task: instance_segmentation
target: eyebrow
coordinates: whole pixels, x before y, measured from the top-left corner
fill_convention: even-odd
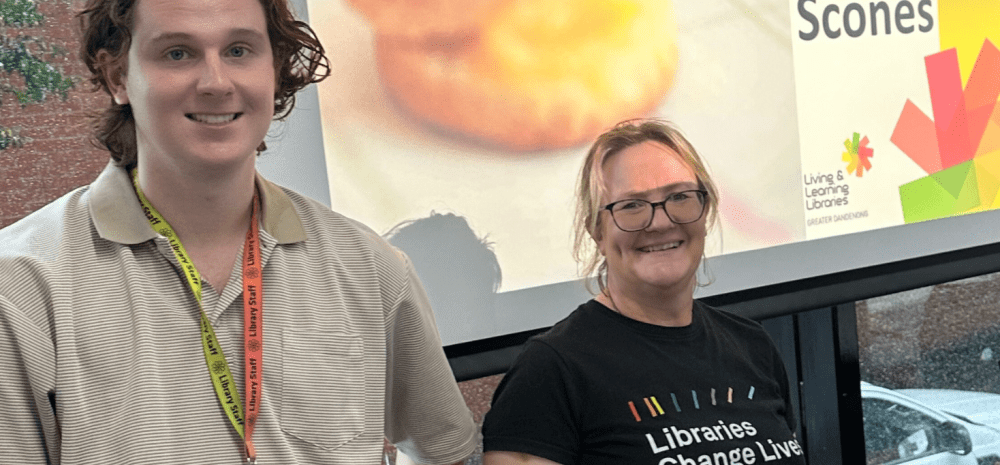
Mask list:
[[[701,187],[698,181],[683,181],[669,184],[652,189],[641,191],[628,191],[623,193],[621,199],[627,199],[636,198],[656,192],[665,191],[672,191],[678,188],[685,188],[692,187],[695,189],[700,189]]]
[[[151,44],[157,44],[162,42],[181,41],[187,41],[196,39],[194,35],[183,32],[166,32],[153,37],[150,41]],[[263,40],[268,37],[255,29],[241,28],[237,28],[229,31],[229,37],[242,38],[247,37],[259,40]]]

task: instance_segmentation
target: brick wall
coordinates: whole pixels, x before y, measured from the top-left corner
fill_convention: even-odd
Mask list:
[[[74,28],[73,14],[79,2],[67,0],[37,0],[37,11],[45,18],[40,25],[28,28],[0,27],[0,35],[11,37],[21,34],[44,39],[48,44],[64,51],[48,61],[66,76],[73,76],[77,82],[64,101],[60,96],[49,96],[42,104],[32,104],[22,108],[15,97],[9,93],[0,93],[0,126],[15,129],[26,143],[21,147],[12,146],[0,151],[0,227],[8,225],[75,188],[90,183],[107,162],[107,154],[93,147],[88,141],[89,128],[86,113],[107,104],[107,95],[87,91],[91,88],[83,79],[87,70],[77,57],[78,40]],[[20,75],[0,73],[0,83],[5,79],[16,87],[24,82]]]

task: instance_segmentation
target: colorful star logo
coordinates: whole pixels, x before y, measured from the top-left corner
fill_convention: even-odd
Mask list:
[[[847,169],[848,173],[854,173],[858,177],[862,177],[864,171],[871,171],[872,167],[870,159],[874,154],[873,148],[867,147],[869,140],[866,136],[859,140],[860,136],[859,132],[854,132],[853,137],[849,139],[845,139],[844,144],[847,151],[842,153],[842,160],[848,164]]]

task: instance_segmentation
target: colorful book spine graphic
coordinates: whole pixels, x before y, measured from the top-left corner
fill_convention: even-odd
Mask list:
[[[1000,94],[1000,50],[988,38],[984,43],[969,77],[963,89],[957,51],[953,48],[925,57],[933,117],[933,121],[908,99],[891,136],[892,142],[929,175],[902,185],[899,189],[904,221],[910,223],[992,209],[1000,207],[1000,115],[1000,106],[997,101]]]

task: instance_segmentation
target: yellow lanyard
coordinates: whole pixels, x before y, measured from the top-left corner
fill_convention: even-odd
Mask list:
[[[245,380],[247,392],[246,417],[235,382],[224,354],[203,306],[201,277],[173,229],[149,202],[141,191],[135,169],[132,176],[136,192],[144,212],[153,229],[168,239],[170,245],[185,274],[187,282],[200,308],[201,331],[204,356],[218,399],[236,431],[244,441],[246,455],[248,463],[256,463],[256,453],[252,437],[258,414],[261,395],[263,327],[262,308],[263,297],[262,276],[259,262],[260,256],[259,229],[257,218],[259,201],[255,190],[250,224],[244,246],[243,267]]]

